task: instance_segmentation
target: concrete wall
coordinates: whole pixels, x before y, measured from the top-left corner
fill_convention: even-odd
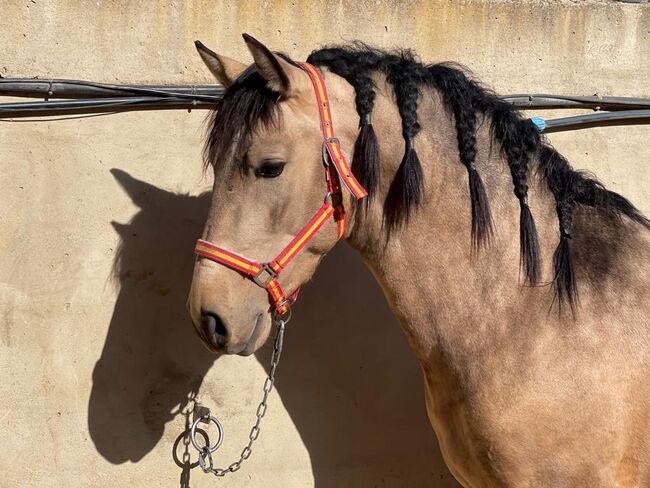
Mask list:
[[[202,178],[200,159],[204,113],[179,111],[124,114],[78,120],[0,124],[0,433],[0,486],[213,486],[218,482],[197,470],[181,470],[188,405],[194,395],[215,410],[224,423],[227,437],[216,461],[223,466],[234,460],[248,436],[269,358],[268,348],[252,358],[215,357],[205,352],[190,326],[184,306],[190,278],[193,240],[199,235],[207,210],[210,181]],[[248,61],[240,35],[245,31],[300,60],[322,43],[359,39],[382,46],[411,46],[427,61],[457,59],[501,92],[539,92],[650,97],[650,7],[604,1],[346,1],[320,3],[309,0],[265,1],[54,2],[6,0],[0,3],[0,75],[7,77],[62,77],[114,82],[202,83],[211,81],[195,53],[192,42],[196,37],[220,52]],[[219,486],[284,487],[457,486],[442,462],[425,414],[419,369],[377,286],[352,252],[343,245],[327,258],[313,283],[306,287],[287,332],[286,349],[262,434],[247,465]],[[578,166],[589,169],[650,213],[648,127],[595,129],[551,136],[551,140]]]

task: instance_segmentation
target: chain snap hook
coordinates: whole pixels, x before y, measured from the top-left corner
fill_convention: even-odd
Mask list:
[[[199,464],[202,470],[206,473],[212,472],[213,467],[213,462],[212,455],[209,449],[207,447],[199,452]],[[208,462],[206,463],[206,458]]]

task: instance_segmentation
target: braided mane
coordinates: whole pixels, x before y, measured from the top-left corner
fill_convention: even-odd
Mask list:
[[[539,246],[534,220],[528,204],[528,189],[529,161],[535,157],[539,157],[539,171],[556,201],[560,240],[554,254],[554,290],[560,304],[566,300],[574,310],[576,297],[575,279],[571,264],[569,244],[573,210],[576,205],[585,205],[602,209],[615,217],[626,216],[650,229],[650,222],[625,198],[606,189],[592,177],[573,169],[565,159],[543,139],[531,121],[521,116],[518,111],[467,75],[464,69],[450,63],[427,65],[420,63],[411,51],[386,52],[358,43],[349,46],[329,47],[312,52],[307,61],[318,66],[324,66],[345,79],[355,88],[357,109],[361,122],[361,129],[355,149],[352,168],[365,183],[371,196],[377,185],[379,159],[374,131],[369,128],[375,95],[371,74],[376,71],[383,72],[394,90],[401,119],[406,151],[396,176],[391,185],[385,207],[387,224],[394,226],[408,219],[409,211],[420,204],[422,181],[422,169],[413,145],[413,138],[420,130],[417,111],[418,98],[423,87],[432,87],[439,91],[447,111],[454,115],[460,162],[467,168],[472,220],[472,242],[475,249],[487,244],[493,232],[492,218],[486,191],[475,165],[477,120],[479,115],[490,119],[492,134],[499,143],[509,166],[513,184],[513,191],[520,204],[520,253],[521,265],[527,281],[533,284],[539,282],[540,272]]]
[[[393,89],[401,119],[402,134],[405,141],[405,152],[384,204],[385,221],[389,228],[394,228],[408,221],[409,216],[422,202],[423,172],[413,140],[420,130],[418,115],[418,101],[422,90],[432,88],[440,93],[446,110],[454,117],[460,162],[467,169],[471,211],[472,246],[476,251],[488,243],[493,233],[493,221],[486,191],[475,164],[478,117],[489,119],[492,134],[508,163],[513,183],[513,192],[520,204],[520,263],[527,281],[532,284],[537,283],[540,277],[539,244],[533,216],[528,205],[528,180],[531,158],[539,161],[537,169],[555,199],[559,231],[559,241],[553,256],[554,274],[553,285],[558,303],[567,302],[574,310],[576,297],[576,284],[571,262],[570,245],[573,209],[579,204],[599,209],[614,217],[624,216],[650,229],[650,222],[626,198],[605,188],[591,176],[571,168],[567,160],[543,139],[533,124],[509,104],[468,76],[463,68],[450,63],[423,65],[410,50],[387,52],[358,43],[350,45],[329,47],[313,51],[306,61],[317,66],[326,67],[349,82],[355,90],[355,105],[360,118],[360,130],[353,152],[352,171],[369,193],[368,201],[375,196],[378,185],[380,158],[377,138],[372,126],[372,113],[376,96],[372,76],[378,72],[384,74]],[[205,151],[206,165],[222,160],[236,160],[241,158],[223,158],[229,150],[242,155],[257,124],[277,124],[277,95],[270,90],[252,65],[228,89],[213,116]]]

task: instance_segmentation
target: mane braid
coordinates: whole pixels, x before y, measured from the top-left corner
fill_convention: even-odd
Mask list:
[[[376,95],[372,75],[383,73],[393,89],[401,119],[405,148],[404,155],[384,203],[385,217],[389,230],[407,221],[411,212],[416,211],[422,200],[424,174],[415,149],[415,139],[420,130],[417,110],[420,91],[423,87],[430,87],[439,91],[446,110],[453,115],[460,161],[467,168],[472,220],[472,249],[477,250],[488,243],[493,233],[493,222],[486,191],[475,164],[477,120],[479,116],[491,120],[491,134],[499,144],[510,169],[514,193],[520,204],[520,262],[526,281],[536,283],[540,278],[539,245],[534,220],[528,201],[529,161],[534,157],[539,161],[536,170],[555,199],[560,239],[553,256],[553,285],[559,309],[567,302],[573,312],[577,302],[577,284],[571,260],[571,236],[573,211],[577,204],[598,209],[617,219],[624,216],[650,230],[650,222],[624,197],[606,189],[592,177],[572,169],[568,162],[541,137],[531,122],[520,115],[518,111],[467,75],[462,67],[446,63],[425,66],[409,51],[386,52],[360,43],[344,46],[334,46],[314,51],[307,60],[311,64],[325,67],[348,81],[354,89],[360,131],[355,143],[352,171],[368,191],[370,197],[375,196],[379,181],[379,146],[372,124],[372,114]],[[279,124],[277,104],[278,94],[268,89],[265,81],[252,65],[226,91],[211,119],[208,139],[204,150],[205,164],[228,168],[238,162],[242,168],[251,136],[260,125]]]
[[[482,97],[477,96],[477,90],[463,72],[447,64],[436,64],[428,67],[430,82],[441,94],[447,110],[453,114],[456,131],[460,161],[466,168],[468,172],[468,182],[470,194],[472,227],[471,231],[473,251],[478,251],[483,246],[487,246],[494,232],[494,226],[486,190],[475,164],[476,151],[477,103]]]
[[[563,303],[568,301],[571,311],[575,314],[577,303],[577,285],[571,261],[571,253],[570,246],[573,208],[577,205],[582,205],[601,209],[614,218],[624,216],[650,230],[650,221],[637,210],[627,199],[616,193],[606,189],[597,181],[591,177],[581,172],[573,170],[566,159],[548,144],[543,144],[539,151],[540,164],[538,170],[555,199],[558,219],[560,239],[553,256],[553,264],[554,274],[553,281],[554,295],[560,311]]]
[[[514,192],[519,201],[520,207],[520,264],[524,271],[525,280],[532,284],[538,283],[540,270],[539,246],[535,223],[528,202],[528,194],[527,175],[530,156],[539,144],[539,134],[531,122],[520,117],[507,102],[500,101],[491,106],[492,130],[496,138],[500,141],[510,169],[514,187]]]
[[[423,179],[422,168],[415,147],[414,137],[422,130],[418,120],[417,110],[419,95],[418,71],[410,52],[404,52],[396,59],[392,59],[383,66],[387,74],[388,81],[392,84],[402,122],[402,132],[405,142],[405,149],[403,158],[393,181],[390,186],[385,204],[385,219],[390,229],[409,219],[412,207],[420,207],[423,189]]]

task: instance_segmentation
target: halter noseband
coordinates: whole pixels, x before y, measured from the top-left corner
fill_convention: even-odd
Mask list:
[[[297,63],[309,76],[313,86],[319,110],[323,140],[322,156],[326,174],[327,192],[324,203],[310,221],[272,261],[264,263],[256,262],[204,240],[198,239],[194,253],[226,266],[243,274],[259,286],[267,290],[276,315],[281,315],[287,312],[291,304],[296,300],[299,288],[287,297],[279,284],[278,275],[328,220],[333,216],[337,224],[337,239],[341,239],[346,233],[346,217],[343,203],[341,181],[357,200],[366,197],[367,193],[353,175],[341,150],[339,141],[334,135],[332,117],[324,79],[318,68],[306,63]],[[330,170],[333,166],[335,171]]]

